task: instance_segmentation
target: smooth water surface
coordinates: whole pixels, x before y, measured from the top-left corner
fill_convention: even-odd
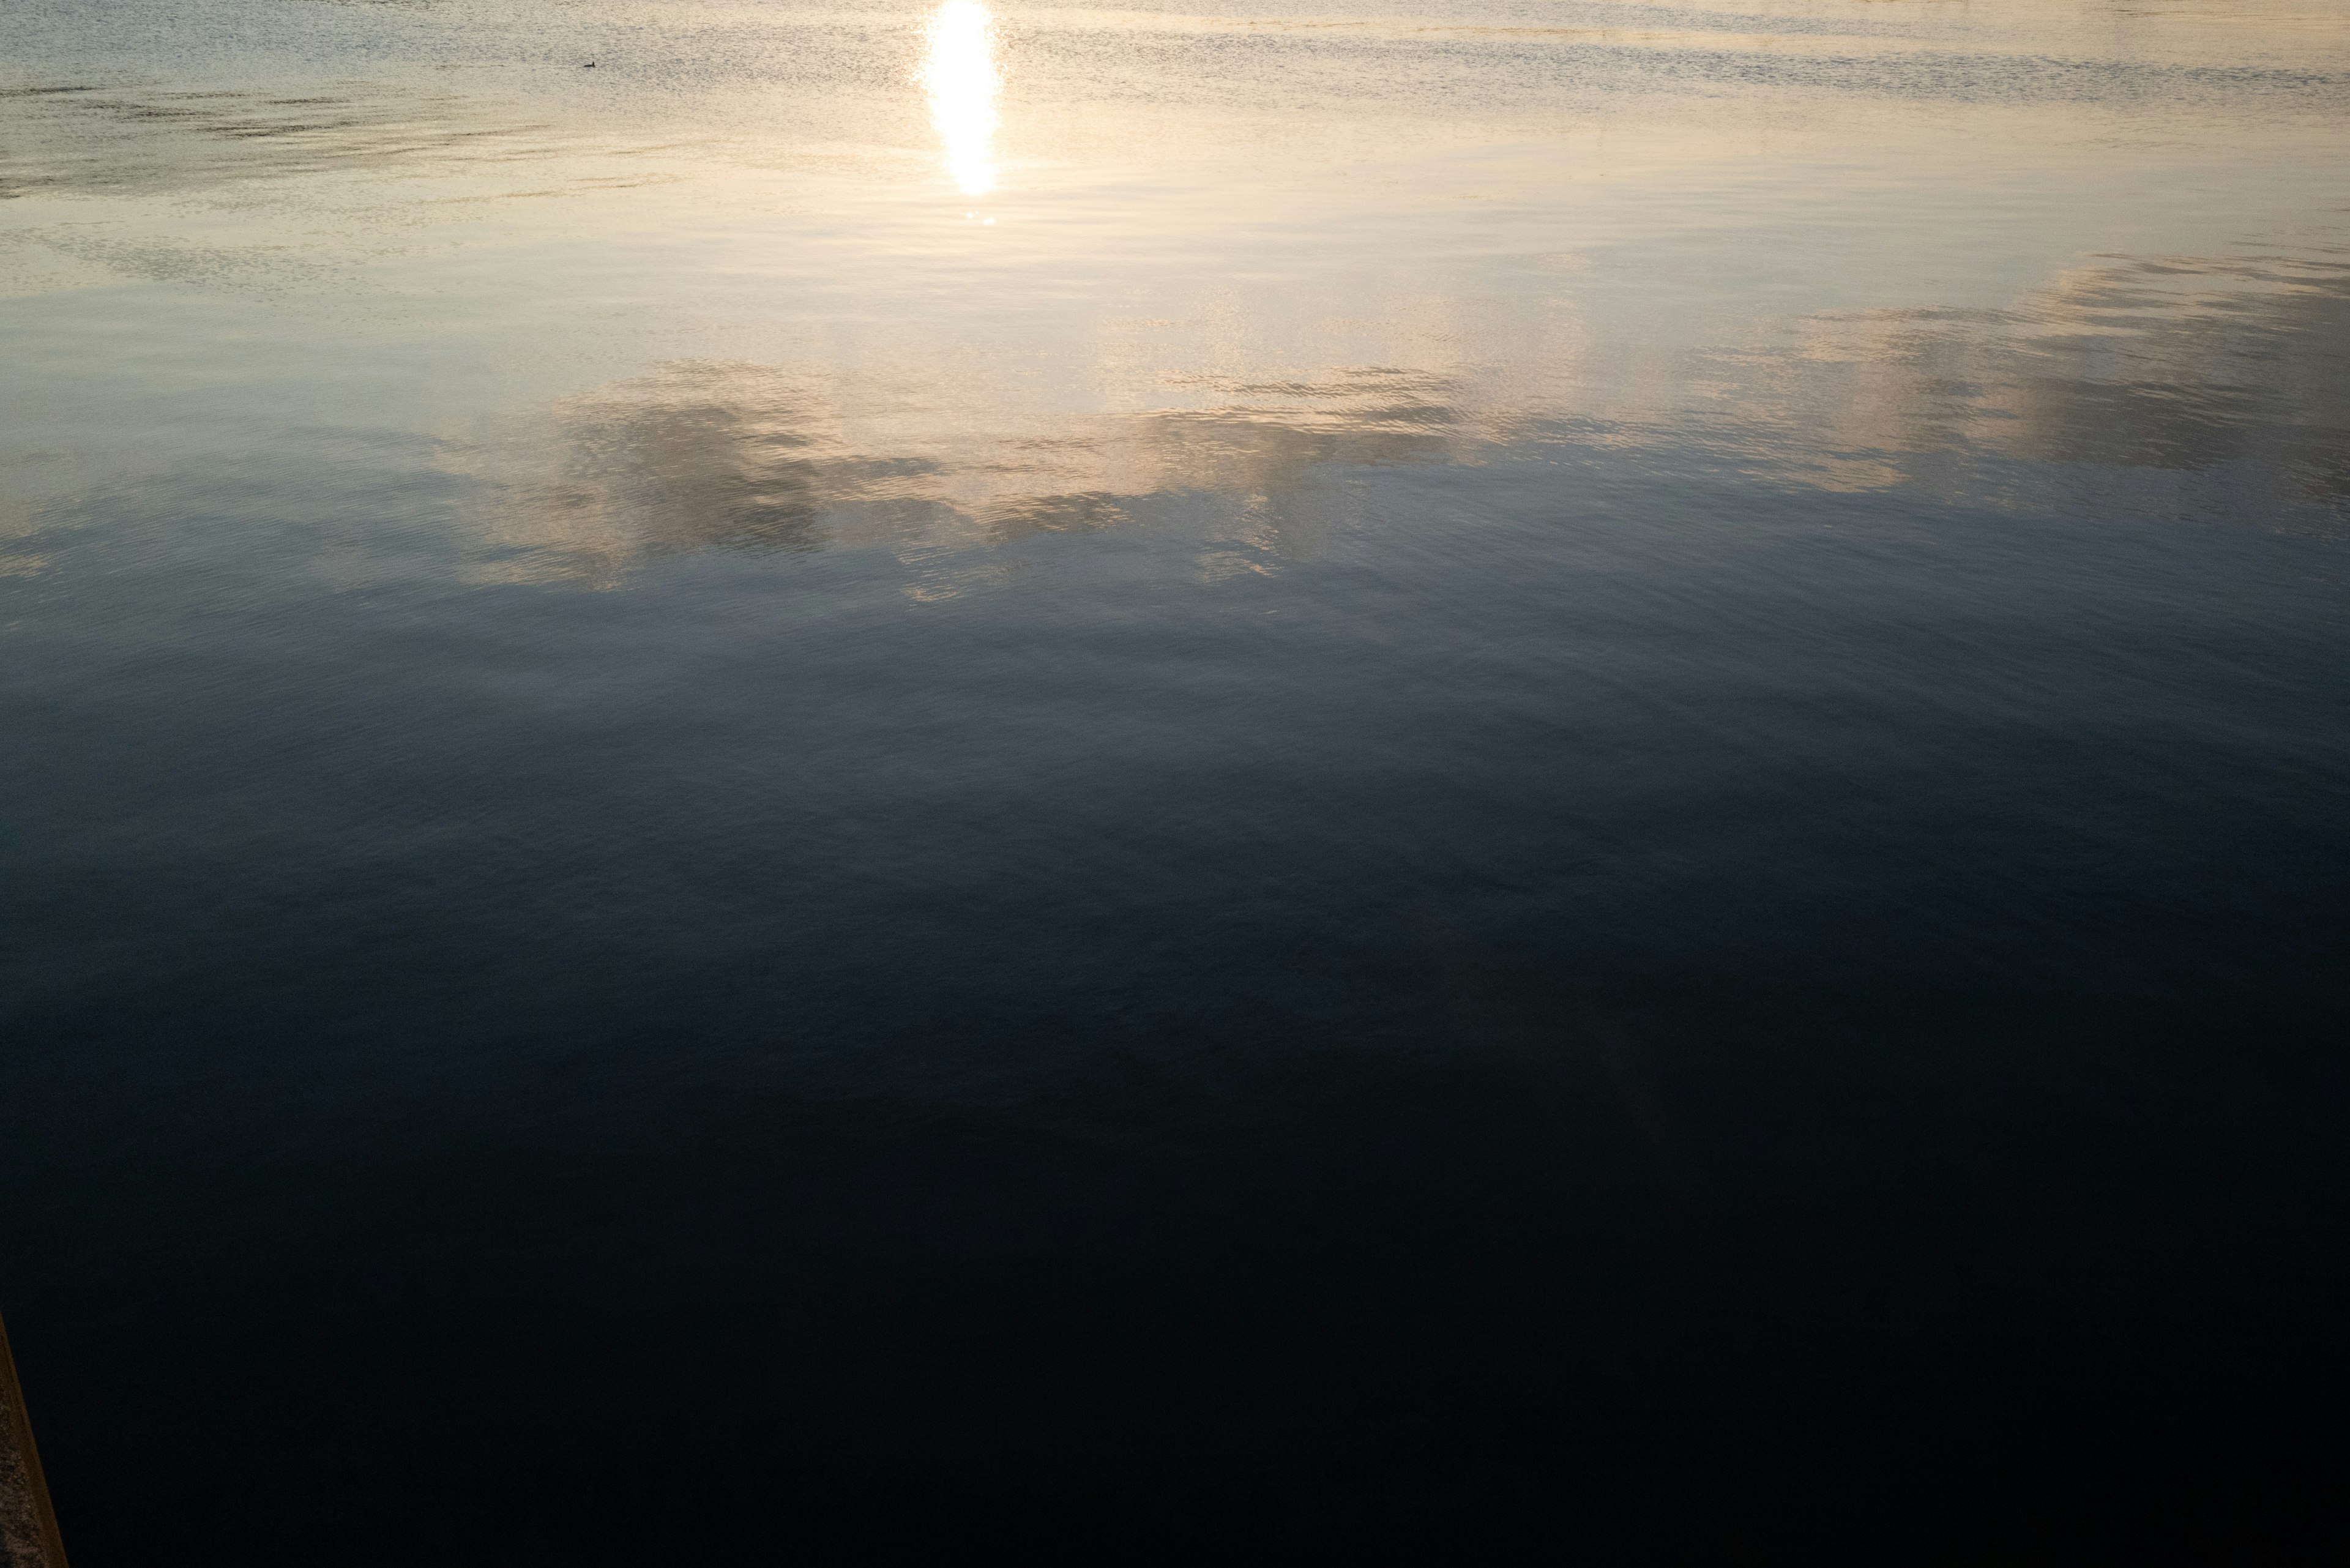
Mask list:
[[[1501,1541],[1590,1562],[2299,1561],[2345,1534],[2345,898],[2350,833],[2350,6],[2338,0],[1358,1],[1201,14],[975,0],[815,5],[779,0],[8,0],[0,46],[0,1293],[79,1564],[879,1561],[895,1550],[1473,1556]]]

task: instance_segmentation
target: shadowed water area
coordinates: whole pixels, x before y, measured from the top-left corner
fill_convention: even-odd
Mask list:
[[[2305,1563],[2350,1551],[2350,5],[2342,0],[1385,1],[1201,14],[1077,6],[633,0],[12,0],[0,16],[0,1293],[67,1542],[78,1565],[877,1562],[1014,1551],[1045,1561]]]

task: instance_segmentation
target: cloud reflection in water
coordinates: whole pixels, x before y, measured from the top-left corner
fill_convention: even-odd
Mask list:
[[[1451,401],[1459,389],[1440,372],[1370,369],[1336,370],[1315,381],[1220,383],[1215,407],[1008,421],[986,436],[870,416],[871,390],[833,375],[743,363],[686,361],[556,406],[545,421],[525,421],[460,449],[454,465],[481,485],[475,529],[497,577],[612,579],[640,558],[706,549],[805,551],[839,546],[911,550],[996,545],[1037,534],[1093,531],[1135,521],[1186,498],[1212,504],[1274,556],[1308,555],[1329,524],[1335,473],[1347,469],[1462,461],[1480,441]]]
[[[1190,405],[1075,413],[1021,404],[1006,386],[930,385],[822,369],[681,360],[448,445],[452,465],[477,483],[472,541],[490,576],[611,581],[647,557],[700,550],[982,549],[1040,533],[1098,530],[1204,505],[1221,516],[1216,537],[1253,537],[1268,559],[1314,554],[1351,474],[1373,467],[1559,460],[1564,452],[1681,445],[1688,460],[1725,441],[1748,474],[1828,491],[1921,486],[1992,500],[1998,466],[2022,463],[2050,480],[2067,468],[2124,473],[2272,475],[2276,506],[2339,510],[2349,418],[2334,372],[2350,332],[2350,271],[2337,262],[2171,257],[2091,265],[1999,311],[1828,312],[1778,323],[1762,342],[1695,353],[1659,376],[1611,379],[1604,357],[1565,365],[1547,381],[1520,366],[1464,362],[1184,375],[1143,394]]]

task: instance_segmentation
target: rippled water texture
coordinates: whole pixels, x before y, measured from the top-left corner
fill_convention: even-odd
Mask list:
[[[1738,5],[1456,0],[1194,14],[974,1],[826,6],[736,0],[9,0],[0,53],[0,1293],[78,1563],[870,1561],[879,1541],[1192,1559],[1274,1542],[1458,1557],[1481,1531],[1600,1562],[2298,1561],[2336,1541],[2350,1195],[2341,976],[2350,827],[2350,6],[2338,0],[1805,0]]]

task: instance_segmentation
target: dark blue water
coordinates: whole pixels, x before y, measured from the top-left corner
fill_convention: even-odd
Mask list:
[[[2350,1547],[2340,1413],[2350,1388],[2350,231],[2340,8],[2169,14],[1861,5],[1721,15],[1573,5],[1222,19],[1007,8],[968,36],[915,8],[210,6],[168,15],[53,1],[3,42],[0,421],[0,1292],[74,1559],[88,1564],[889,1561],[920,1553],[1700,1563],[2314,1562]]]

